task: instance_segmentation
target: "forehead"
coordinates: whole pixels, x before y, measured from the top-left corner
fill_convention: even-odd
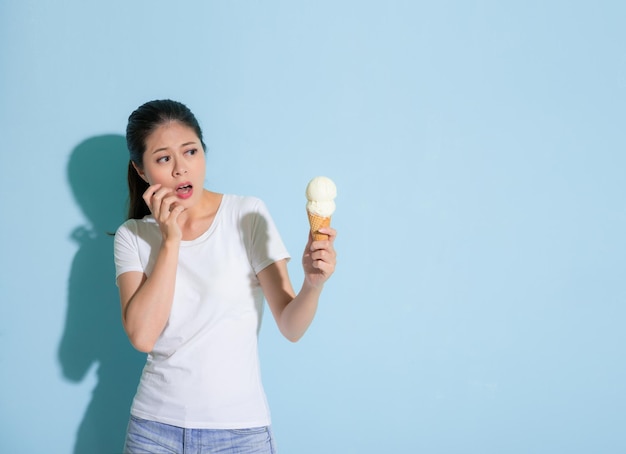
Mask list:
[[[160,148],[175,148],[190,142],[200,142],[194,130],[190,127],[177,121],[170,121],[160,125],[151,132],[146,138],[146,151],[148,151]]]

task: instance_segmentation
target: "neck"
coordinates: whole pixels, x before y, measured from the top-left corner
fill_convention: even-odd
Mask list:
[[[179,217],[180,224],[182,228],[193,227],[195,223],[207,221],[207,217],[211,219],[215,216],[221,202],[222,194],[211,192],[205,189],[203,189],[200,199],[191,207],[182,212]]]

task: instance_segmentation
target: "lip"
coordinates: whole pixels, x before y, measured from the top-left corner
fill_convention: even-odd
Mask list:
[[[185,182],[178,185],[175,190],[176,194],[179,199],[186,199],[190,198],[193,194],[193,185],[189,182]],[[186,186],[189,186],[189,189],[184,190],[184,192],[179,191]]]

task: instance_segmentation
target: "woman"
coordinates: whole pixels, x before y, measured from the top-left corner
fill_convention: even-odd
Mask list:
[[[265,298],[281,333],[293,343],[301,338],[313,320],[324,283],[334,272],[336,255],[333,245],[336,233],[331,227],[320,231],[329,235],[328,241],[313,241],[310,234],[302,259],[304,281],[297,295],[290,282],[287,267],[289,255],[263,202],[256,198],[217,193],[204,189],[205,159],[201,128],[191,111],[183,104],[168,99],[145,103],[130,115],[126,135],[130,156],[128,180],[130,195],[129,218],[115,233],[116,276],[120,294],[123,325],[133,347],[149,354],[132,407],[124,452],[168,452],[275,453],[268,407],[260,379],[257,349],[257,340]]]

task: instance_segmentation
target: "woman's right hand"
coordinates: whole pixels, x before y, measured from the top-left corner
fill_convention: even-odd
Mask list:
[[[177,204],[177,197],[174,192],[167,188],[163,188],[161,184],[155,184],[150,186],[143,194],[143,198],[150,210],[159,226],[163,236],[164,241],[170,240],[179,241],[182,239],[182,231],[178,221],[179,215],[185,210],[184,206]]]

